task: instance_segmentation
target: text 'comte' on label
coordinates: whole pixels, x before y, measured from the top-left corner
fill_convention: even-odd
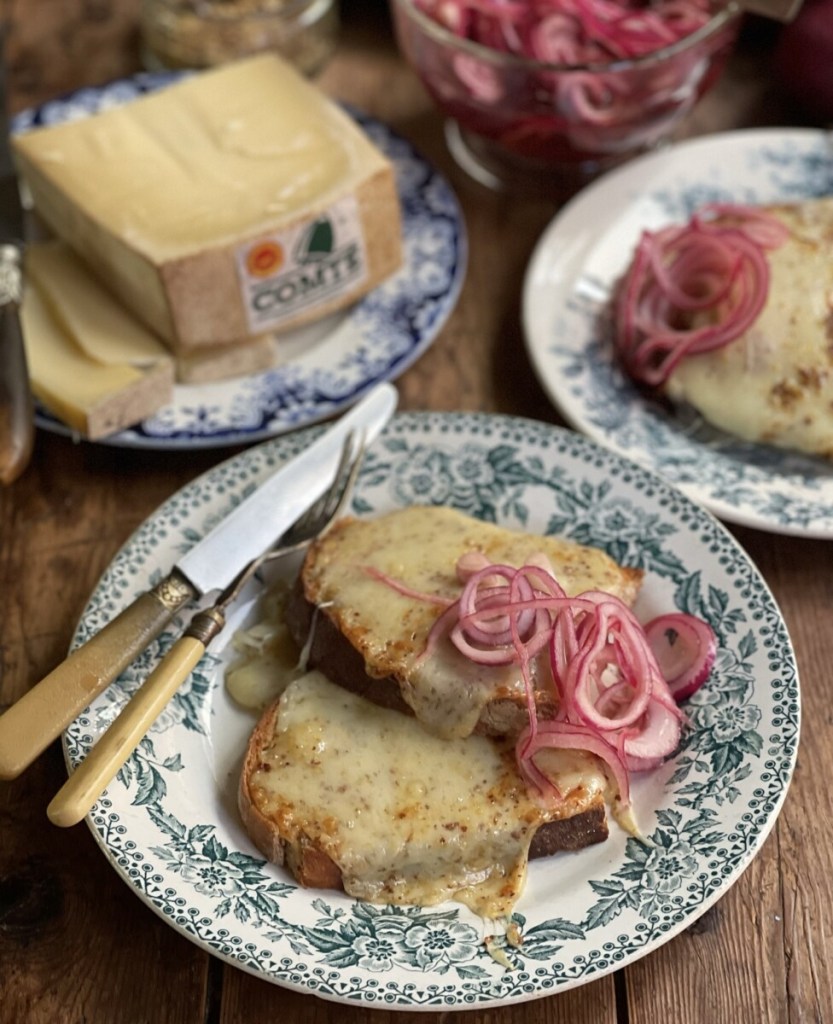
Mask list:
[[[367,279],[367,258],[356,199],[351,195],[344,197],[314,218],[242,246],[236,251],[236,260],[250,332],[259,333],[275,327],[288,318],[327,303],[349,289],[353,290]]]

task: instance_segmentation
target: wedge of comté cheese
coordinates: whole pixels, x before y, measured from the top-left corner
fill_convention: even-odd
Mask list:
[[[76,432],[92,440],[105,437],[150,416],[173,399],[174,361],[169,351],[89,274],[64,242],[56,241],[29,245],[26,251],[26,281],[21,317],[32,390],[44,406]]]
[[[298,326],[347,305],[377,285],[400,265],[402,248],[400,212],[392,165],[351,117],[280,58],[269,53],[182,78],[169,87],[79,120],[34,129],[14,137],[15,160],[31,191],[37,211],[49,227],[77,250],[115,294],[177,352],[187,352]]]

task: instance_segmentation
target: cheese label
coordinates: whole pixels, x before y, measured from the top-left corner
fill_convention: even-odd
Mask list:
[[[239,247],[236,253],[236,262],[250,331],[254,334],[276,327],[288,318],[330,302],[349,289],[353,289],[368,278],[368,262],[357,202],[354,195],[347,195],[313,218]]]

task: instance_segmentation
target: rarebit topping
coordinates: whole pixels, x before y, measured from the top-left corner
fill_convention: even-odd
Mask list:
[[[638,382],[659,389],[675,403],[687,403],[712,424],[743,439],[833,458],[833,260],[833,197],[768,207],[710,206],[698,211],[687,224],[644,233],[628,270],[617,291],[614,314],[614,343],[625,368]]]
[[[509,914],[523,887],[530,844],[537,829],[546,822],[576,814],[600,800],[606,786],[605,775],[593,757],[580,751],[553,751],[548,769],[557,776],[562,800],[548,804],[536,797],[516,771],[512,743],[476,736],[448,741],[429,734],[411,717],[376,706],[334,684],[313,672],[292,683],[281,696],[273,733],[263,745],[248,787],[262,814],[271,818],[284,840],[294,847],[309,841],[338,864],[346,893],[372,902],[432,905],[452,897],[487,918]]]
[[[301,572],[308,604],[315,598],[310,637],[300,662],[312,671],[285,674],[281,696],[263,713],[249,743],[239,789],[240,813],[253,840],[269,859],[286,865],[303,886],[338,887],[369,902],[431,904],[454,898],[487,918],[509,915],[522,891],[529,857],[582,848],[607,837],[606,804],[625,828],[636,832],[628,773],[656,768],[678,748],[684,717],[677,704],[706,681],[717,650],[710,625],[683,612],[672,611],[641,624],[630,607],[642,574],[623,569],[598,550],[487,525],[445,508],[403,509],[373,520],[342,520],[310,548]],[[484,705],[512,694],[523,719],[521,726],[498,735],[473,732]],[[406,698],[399,706],[366,697],[347,662],[359,649],[367,669]],[[316,617],[337,625],[328,636],[336,656],[312,662]],[[250,641],[275,667],[279,634],[263,628]],[[237,696],[262,689],[229,683]],[[287,614],[299,589],[294,587],[285,607]],[[537,687],[547,695],[548,706],[538,701]]]
[[[302,572],[307,597],[362,654],[369,676],[395,676],[405,701],[425,727],[445,737],[470,735],[488,703],[508,697],[523,700],[525,685],[517,664],[491,666],[474,663],[450,644],[438,646],[429,658],[420,657],[442,605],[458,597],[461,589],[456,565],[463,554],[476,552],[492,563],[518,566],[544,555],[569,595],[591,589],[603,590],[633,602],[642,573],[620,567],[602,551],[557,538],[521,533],[476,520],[450,508],[414,506],[368,520],[347,519],[339,523],[311,549]],[[545,659],[536,659],[531,666],[534,687],[551,692],[552,683]],[[407,582],[408,591],[399,591],[384,580]],[[437,601],[425,600],[423,595],[432,595]]]

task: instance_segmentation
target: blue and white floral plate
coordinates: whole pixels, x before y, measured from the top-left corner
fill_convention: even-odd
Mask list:
[[[833,194],[833,152],[830,135],[814,129],[743,130],[700,138],[639,159],[599,179],[567,204],[542,235],[529,266],[524,289],[523,314],[528,353],[544,389],[568,422],[602,444],[657,471],[725,520],[773,532],[825,538],[833,537],[833,463],[739,441],[705,424],[699,417],[678,415],[643,395],[620,370],[613,357],[605,322],[611,287],[628,264],[641,231],[688,219],[697,206],[709,201],[770,202]]]
[[[675,607],[707,618],[718,636],[719,656],[711,679],[690,702],[691,727],[678,754],[661,770],[638,777],[633,798],[646,843],[628,837],[613,823],[609,841],[584,851],[534,862],[515,918],[525,937],[520,948],[499,944],[512,969],[499,964],[483,946],[494,927],[458,905],[387,908],[363,904],[336,892],[304,890],[282,869],[264,862],[243,831],[236,808],[236,788],[243,750],[255,720],[227,698],[223,678],[232,630],[256,614],[254,607],[242,607],[87,819],[106,857],[143,900],[176,930],[216,956],[280,985],[347,1002],[410,1010],[451,1010],[517,1003],[578,986],[635,961],[686,928],[737,881],[772,829],[787,790],[796,757],[800,714],[797,669],[787,630],[770,592],[752,562],[719,522],[657,476],[573,432],[527,420],[474,414],[398,414],[368,455],[353,498],[354,513],[371,515],[415,503],[450,504],[481,518],[602,547],[620,562],[646,570],[638,611],[645,618]],[[179,491],[140,527],[105,572],[84,613],[74,643],[84,641],[163,573],[277,463],[301,451],[318,426],[243,451]],[[63,739],[69,768],[76,766],[183,626],[180,621],[74,723]]]
[[[175,386],[173,403],[137,425],[98,442],[114,446],[163,450],[219,447],[252,443],[328,418],[357,401],[378,382],[397,378],[432,344],[455,305],[466,273],[467,239],[464,220],[455,195],[446,180],[416,152],[410,144],[385,125],[353,109],[349,111],[394,165],[402,214],[404,261],[398,272],[349,309],[281,337],[282,363],[272,370],[212,384]],[[162,87],[181,76],[173,73],[145,73],[99,88],[87,88],[17,115],[11,128],[16,132],[87,116]],[[37,409],[36,424],[54,432],[69,434],[68,428],[42,408]]]

